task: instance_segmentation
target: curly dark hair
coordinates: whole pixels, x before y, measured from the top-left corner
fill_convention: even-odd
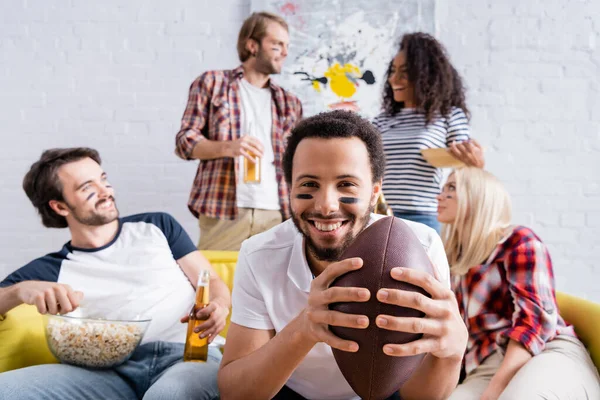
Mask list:
[[[383,176],[385,165],[385,157],[380,133],[369,121],[350,111],[336,110],[335,111],[325,112],[305,119],[298,123],[292,131],[288,139],[286,149],[283,156],[283,168],[286,181],[289,185],[292,180],[292,168],[294,155],[299,144],[304,138],[320,138],[325,139],[358,137],[365,143],[369,156],[371,167],[373,183],[379,181]]]
[[[50,200],[64,201],[62,185],[58,176],[58,170],[61,166],[86,158],[90,158],[101,165],[101,159],[98,152],[94,149],[83,147],[77,148],[62,148],[50,149],[43,152],[39,160],[33,164],[25,176],[23,182],[23,189],[30,200],[41,216],[43,225],[50,228],[64,228],[68,226],[66,219],[54,211],[49,204]]]
[[[470,114],[466,105],[465,96],[465,88],[458,72],[452,65],[445,49],[442,44],[429,34],[420,32],[406,34],[402,37],[398,52],[404,51],[406,55],[406,65],[408,80],[413,84],[416,108],[424,113],[427,125],[431,122],[436,114],[448,117],[453,106],[462,109],[469,119]],[[390,73],[393,63],[393,59],[388,67],[383,93],[383,104],[384,112],[394,115],[401,111],[404,106],[402,102],[395,102],[392,88],[389,82]]]

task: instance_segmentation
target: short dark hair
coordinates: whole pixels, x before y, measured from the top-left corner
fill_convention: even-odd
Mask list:
[[[446,118],[450,115],[452,107],[456,107],[462,109],[466,115],[470,116],[466,103],[465,88],[461,76],[452,64],[446,50],[442,44],[431,35],[423,32],[406,33],[402,38],[398,51],[404,51],[406,55],[406,67],[409,81],[414,85],[416,107],[425,114],[427,124],[431,123],[436,113]],[[393,91],[389,81],[393,60],[389,63],[383,90],[383,108],[386,113],[394,115],[401,111],[404,105],[394,100]]]
[[[64,228],[68,226],[66,219],[55,212],[49,205],[50,200],[64,201],[63,192],[63,188],[57,173],[59,168],[64,165],[73,162],[86,158],[90,158],[101,165],[101,159],[98,152],[94,149],[83,147],[78,148],[60,148],[50,149],[43,152],[39,160],[33,164],[23,179],[23,188],[28,197],[41,216],[43,225],[50,228]]]
[[[385,157],[380,133],[369,121],[350,111],[338,110],[334,111],[321,113],[303,120],[293,129],[288,139],[286,149],[283,156],[283,167],[286,180],[288,184],[292,182],[292,170],[293,160],[297,147],[302,140],[306,138],[320,138],[324,139],[345,138],[357,137],[363,141],[367,148],[371,165],[373,183],[379,181],[383,176],[385,165]]]

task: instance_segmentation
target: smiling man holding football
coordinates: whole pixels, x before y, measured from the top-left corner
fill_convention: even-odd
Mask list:
[[[393,398],[412,399],[442,399],[447,397],[457,384],[468,334],[449,284],[449,269],[441,241],[433,229],[418,223],[404,221],[412,231],[435,266],[437,279],[428,273],[408,268],[392,268],[391,278],[422,288],[429,296],[410,291],[383,289],[373,293],[364,288],[332,287],[332,282],[341,275],[362,268],[363,260],[356,258],[340,259],[344,252],[364,229],[383,217],[372,213],[380,192],[385,161],[379,132],[369,123],[352,112],[334,111],[305,119],[292,131],[283,160],[285,176],[291,191],[292,219],[243,242],[234,281],[232,322],[219,375],[219,387],[223,398],[284,399],[354,399],[358,396],[344,377],[332,353],[332,348],[348,352],[358,352],[358,343],[335,336],[328,326],[363,329],[374,323],[382,330],[422,334],[421,338],[405,344],[387,344],[379,350],[389,358],[425,354],[422,362]],[[382,303],[415,309],[425,314],[420,319],[381,315],[370,320],[364,315],[351,315],[328,309],[330,304],[344,302],[367,302],[372,296]]]

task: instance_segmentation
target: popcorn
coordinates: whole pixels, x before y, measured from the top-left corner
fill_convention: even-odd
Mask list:
[[[58,318],[49,318],[46,328],[46,335],[49,346],[53,353],[61,362],[91,368],[107,368],[115,366],[127,360],[139,343],[144,333],[143,327],[134,323],[122,323],[107,321],[80,320],[68,321]]]

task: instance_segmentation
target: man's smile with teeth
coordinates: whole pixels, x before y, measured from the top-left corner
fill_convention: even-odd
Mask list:
[[[331,223],[322,223],[315,221],[313,221],[313,222],[315,226],[318,230],[327,232],[335,230],[342,226],[343,222]]]
[[[112,200],[106,200],[96,207],[102,209],[106,209],[111,207],[113,203]]]

